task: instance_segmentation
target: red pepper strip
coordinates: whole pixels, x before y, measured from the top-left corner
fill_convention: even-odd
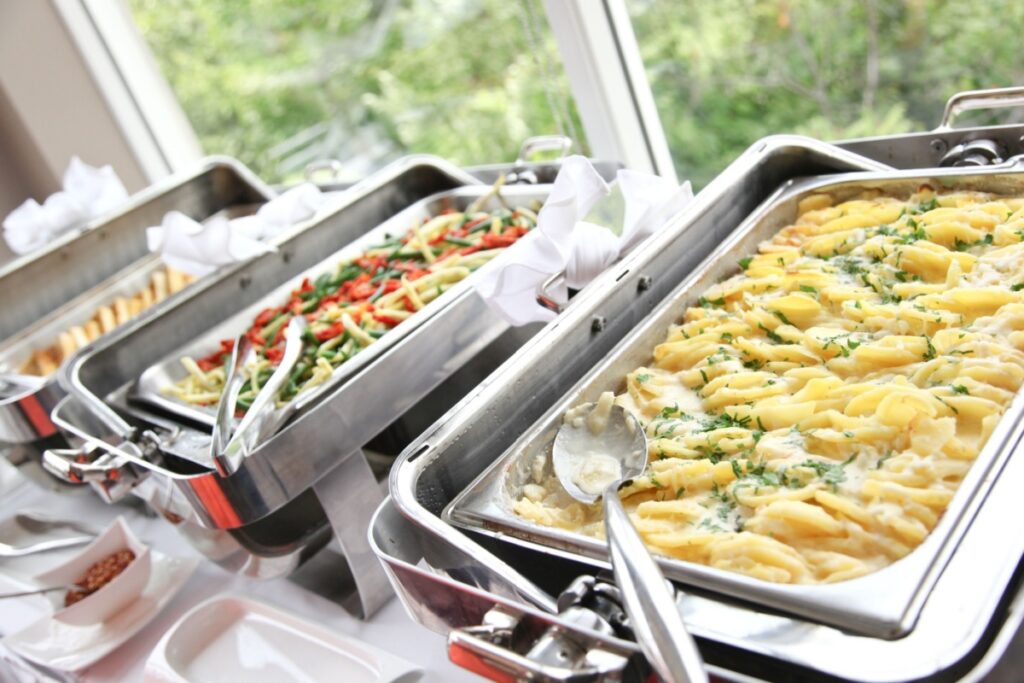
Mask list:
[[[377,285],[374,284],[367,281],[368,282],[363,282],[352,288],[349,294],[352,301],[356,301],[366,299],[373,295],[377,289]]]
[[[249,330],[246,334],[247,337],[253,345],[260,346],[262,347],[267,345],[267,342],[260,336],[256,330]]]
[[[280,312],[280,308],[267,308],[260,312],[256,317],[254,321],[254,326],[262,328],[264,326]]]
[[[336,322],[331,325],[314,333],[315,336],[318,341],[323,342],[341,335],[345,332],[344,325],[340,322]]]
[[[504,234],[496,235],[488,233],[482,236],[481,241],[481,246],[486,249],[504,248],[512,245],[517,239],[519,235],[510,235]]]
[[[264,355],[271,363],[276,364],[280,362],[284,354],[284,347],[271,347],[264,350]]]
[[[372,317],[376,321],[384,324],[390,327],[394,327],[401,322],[401,320],[387,316],[385,313],[374,313]]]

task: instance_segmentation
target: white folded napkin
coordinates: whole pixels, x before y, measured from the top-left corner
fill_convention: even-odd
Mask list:
[[[171,211],[164,216],[161,226],[147,228],[147,242],[150,252],[158,252],[168,266],[197,277],[205,276],[223,265],[246,260],[276,250],[271,246],[247,237],[232,229],[232,222],[219,215],[202,224],[177,211]]]
[[[77,226],[122,204],[128,197],[128,192],[110,165],[97,168],[84,163],[77,157],[73,157],[62,179],[63,189],[50,196],[41,205],[35,199],[28,199],[6,217],[3,223],[5,240],[14,253],[25,254],[37,249],[58,236]]]
[[[202,224],[177,211],[166,213],[160,226],[147,228],[147,241],[150,252],[159,252],[167,265],[197,277],[206,275],[225,264],[247,260],[268,252],[277,251],[275,247],[266,243],[296,224],[311,219],[327,201],[327,197],[313,184],[307,183],[291,189],[263,205],[255,214],[230,220],[220,217],[211,218]]]
[[[289,228],[313,217],[328,200],[328,194],[323,193],[317,186],[311,183],[305,183],[288,190],[265,204],[252,216],[240,217],[232,222],[233,228],[241,231],[244,236],[257,240],[266,241],[273,239]]]
[[[586,158],[577,155],[566,158],[555,180],[550,196],[539,214],[537,227],[497,258],[475,284],[476,290],[492,309],[508,322],[515,326],[554,319],[555,313],[537,303],[536,296],[542,283],[556,273],[565,272],[565,284],[548,293],[561,303],[568,301],[567,287],[580,289],[633,248],[660,228],[693,198],[689,181],[680,186],[654,175],[626,170],[619,171],[615,180],[625,206],[621,234],[585,219],[600,202],[611,194],[611,190]]]

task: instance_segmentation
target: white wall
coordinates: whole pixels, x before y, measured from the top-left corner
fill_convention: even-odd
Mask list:
[[[105,99],[95,83],[61,18],[49,0],[2,0],[0,4],[0,217],[29,196],[42,199],[59,188],[60,178],[73,154],[94,165],[112,164],[130,192],[137,191],[147,184],[141,167],[127,143]]]

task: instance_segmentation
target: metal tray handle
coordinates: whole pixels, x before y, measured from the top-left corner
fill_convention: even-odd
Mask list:
[[[303,172],[303,176],[306,181],[316,183],[315,179],[319,173],[329,172],[328,181],[331,183],[336,182],[344,169],[342,162],[338,159],[330,158],[313,161],[306,165]]]
[[[976,90],[959,92],[950,97],[947,103],[940,123],[936,131],[952,130],[955,119],[965,111],[995,109],[1024,106],[1024,87],[1012,87]]]
[[[537,174],[528,167],[536,155],[543,152],[559,152],[554,163],[559,164],[571,150],[574,142],[569,137],[558,135],[532,137],[525,140],[521,147],[516,160],[506,178],[506,182],[510,184],[537,184],[539,180]]]
[[[484,678],[501,683],[520,681],[557,682],[622,681],[641,683],[644,669],[634,666],[627,653],[607,648],[605,644],[584,630],[577,630],[561,625],[535,631],[536,624],[526,624],[530,619],[505,612],[502,607],[496,606],[486,613],[480,626],[470,626],[452,630],[448,637],[448,656],[453,663]],[[593,623],[586,623],[583,628],[593,628]],[[586,619],[585,611],[575,615]],[[647,681],[655,683],[652,675]]]
[[[51,413],[51,419],[62,432],[83,442],[80,447],[67,449],[50,449],[43,453],[43,467],[59,478],[70,483],[92,483],[107,501],[116,501],[123,497],[142,476],[141,470],[160,470],[146,459],[142,449],[132,441],[126,440],[116,446],[89,432],[65,414],[76,398],[69,394],[60,400]]]
[[[558,135],[533,136],[524,141],[515,162],[515,167],[520,167],[532,161],[533,157],[539,153],[555,151],[559,152],[558,160],[565,157],[573,147],[573,141],[569,137]]]

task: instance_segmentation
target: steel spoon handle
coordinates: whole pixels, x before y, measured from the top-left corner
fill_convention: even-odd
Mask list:
[[[26,590],[8,593],[0,594],[0,599],[17,598],[41,594],[61,590],[69,590],[79,588],[78,586],[72,585],[64,585],[45,588]]]
[[[618,495],[616,485],[608,489],[603,496],[607,537],[613,571],[618,586],[638,644],[654,670],[667,683],[706,683],[708,679],[701,656],[680,615],[671,588],[626,514]]]

